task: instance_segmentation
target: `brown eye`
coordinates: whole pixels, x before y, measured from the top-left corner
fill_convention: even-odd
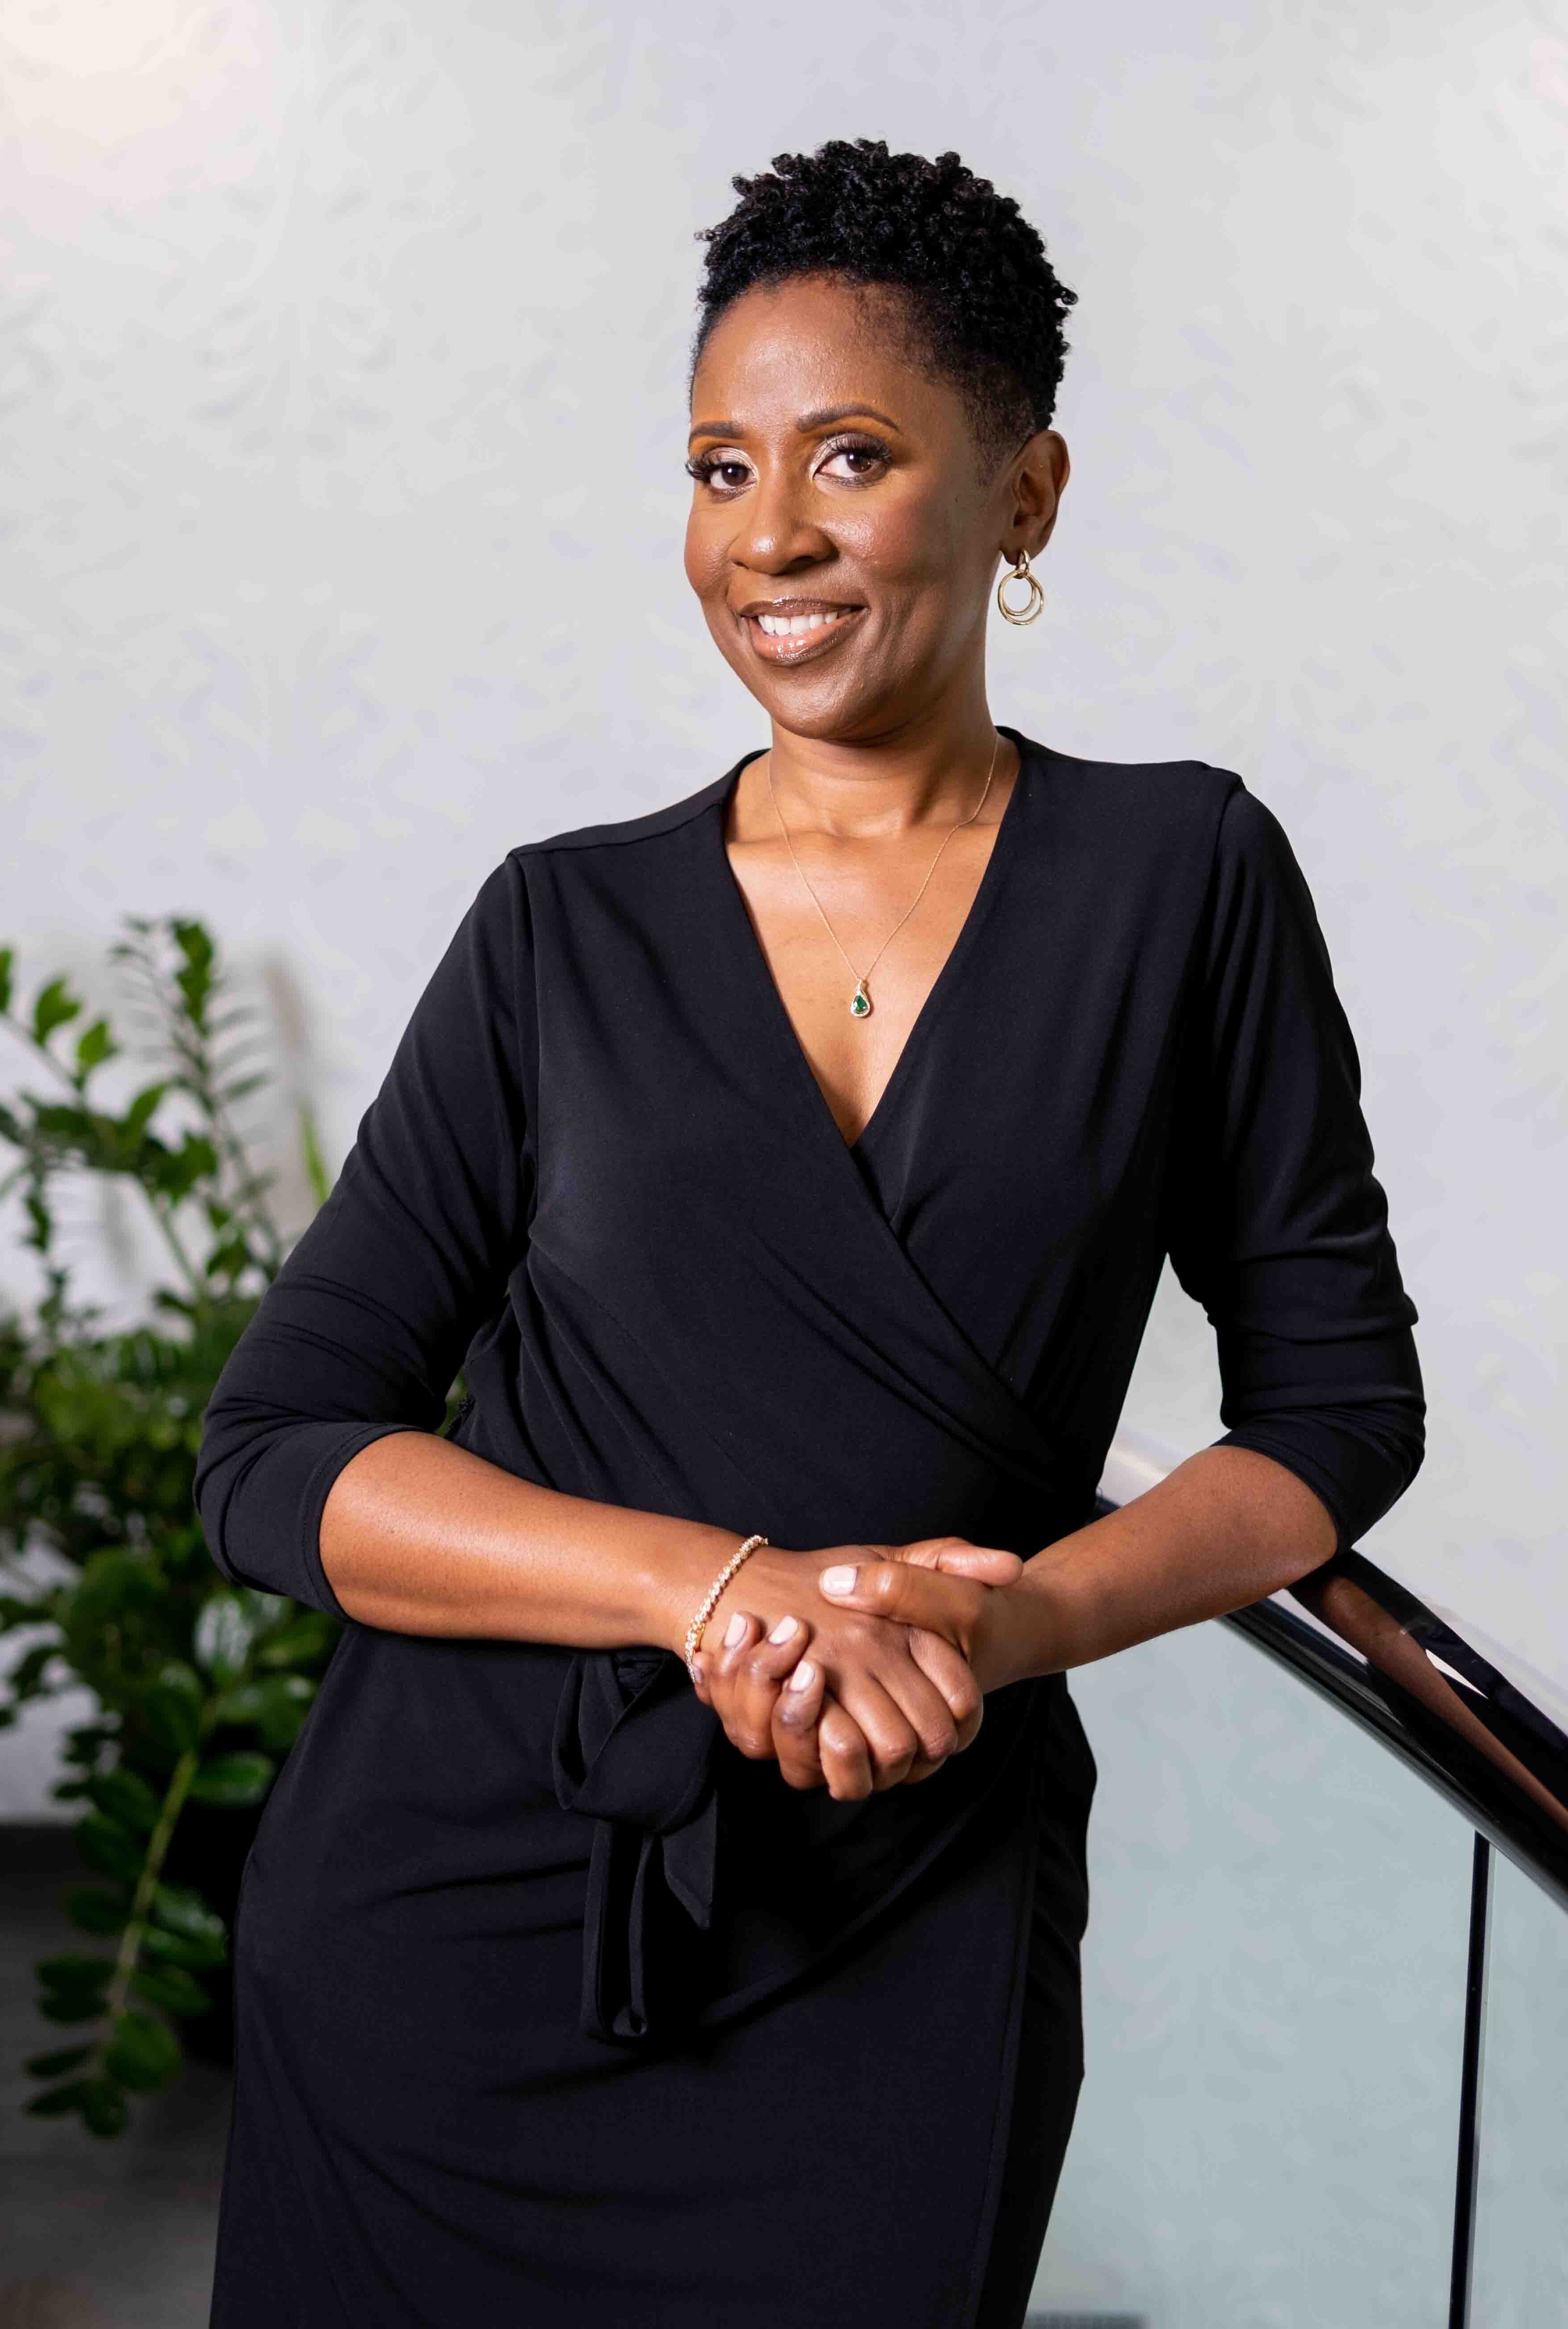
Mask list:
[[[842,481],[866,482],[878,477],[889,464],[888,449],[872,439],[835,446],[822,464],[817,474]]]
[[[733,492],[743,486],[751,476],[750,465],[738,457],[707,455],[692,457],[685,464],[687,473],[697,482],[724,492]]]

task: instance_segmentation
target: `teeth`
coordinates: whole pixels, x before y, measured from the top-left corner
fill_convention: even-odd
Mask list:
[[[828,626],[841,618],[842,610],[832,612],[818,612],[786,617],[761,616],[756,618],[761,630],[769,636],[790,636],[802,635]]]

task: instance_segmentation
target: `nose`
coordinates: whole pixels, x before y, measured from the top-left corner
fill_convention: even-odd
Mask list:
[[[793,473],[789,465],[780,464],[759,476],[755,487],[736,505],[740,521],[729,549],[732,562],[746,570],[774,575],[785,574],[815,564],[833,554],[832,540],[812,518],[806,505],[806,481]]]

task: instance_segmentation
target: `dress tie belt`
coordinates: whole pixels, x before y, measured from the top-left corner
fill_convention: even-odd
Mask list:
[[[562,1807],[593,1818],[585,1917],[581,2028],[587,2034],[612,2043],[639,2044],[669,2018],[666,1998],[649,1994],[662,1973],[673,1990],[683,1959],[675,1908],[705,1933],[713,1923],[717,1851],[718,1810],[713,1750],[721,1731],[716,1716],[694,1696],[684,1662],[664,1650],[581,1653],[571,1660],[558,1704],[553,1750],[554,1786]]]

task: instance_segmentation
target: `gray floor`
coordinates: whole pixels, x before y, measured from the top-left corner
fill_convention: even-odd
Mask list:
[[[59,1898],[71,1875],[38,1865],[43,1854],[12,1850],[0,1870],[0,2329],[203,2329],[207,2318],[214,2223],[228,2111],[228,2080],[213,2069],[194,2065],[171,2094],[135,2104],[131,2128],[116,2142],[96,2142],[74,2121],[29,2118],[21,2107],[36,2087],[19,2069],[26,2056],[70,2042],[70,2034],[36,2013],[32,1965],[37,1957],[86,1944],[60,1911]]]

